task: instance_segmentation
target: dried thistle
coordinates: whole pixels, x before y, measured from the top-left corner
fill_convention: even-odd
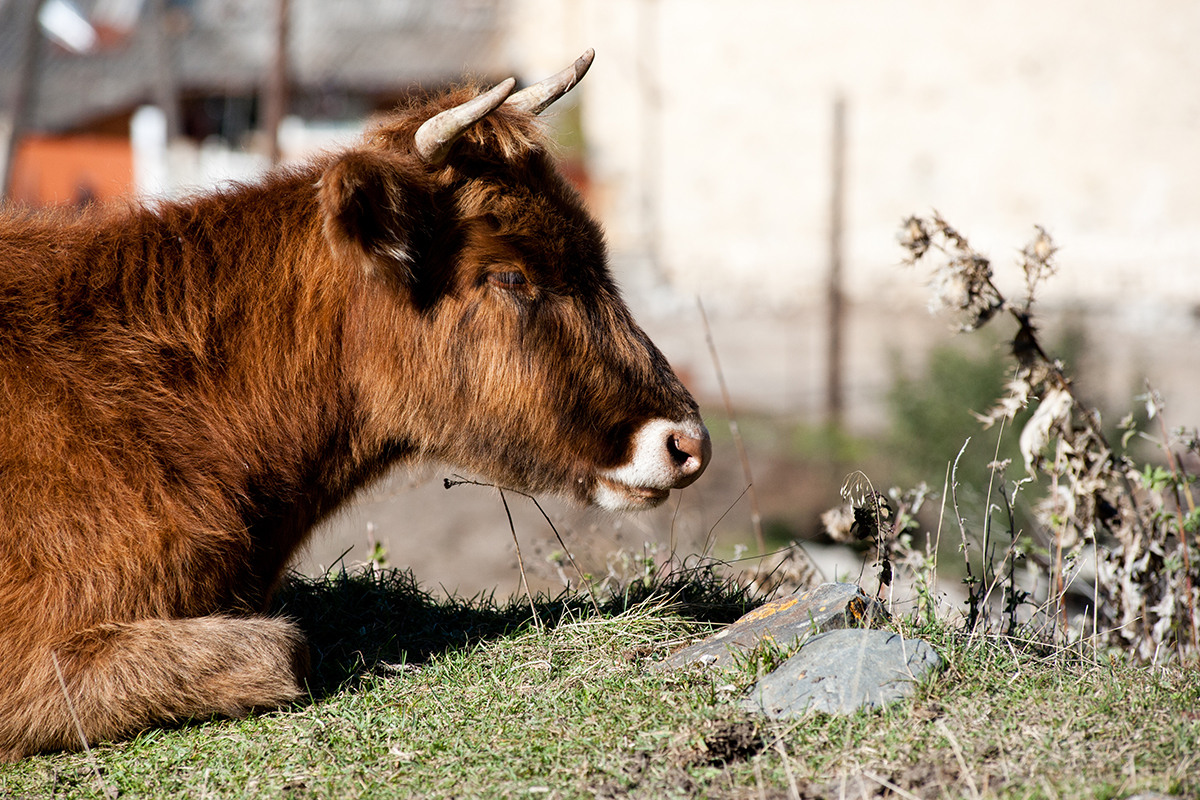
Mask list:
[[[1182,444],[1186,453],[1200,456],[1200,433],[1169,435],[1162,419],[1163,398],[1151,388],[1144,397],[1149,418],[1161,420],[1161,440],[1170,468],[1138,470],[1127,456],[1115,452],[1103,435],[1099,412],[1079,402],[1061,363],[1046,356],[1030,313],[1038,285],[1056,272],[1053,257],[1058,249],[1042,227],[1020,254],[1027,295],[1020,304],[1010,303],[994,285],[989,261],[972,249],[966,239],[936,214],[930,219],[911,217],[905,221],[899,238],[913,264],[935,251],[944,257],[935,268],[932,284],[939,303],[966,315],[960,329],[973,331],[1006,309],[1019,325],[1011,347],[1016,364],[1004,395],[988,413],[976,416],[986,425],[1013,419],[1018,411],[1036,401],[1037,407],[1018,439],[1028,474],[1049,478],[1049,495],[1033,509],[1036,517],[1055,541],[1054,580],[1061,601],[1065,555],[1068,563],[1086,542],[1097,547],[1096,634],[1101,621],[1110,626],[1104,636],[1149,661],[1166,645],[1187,656],[1200,657],[1200,626],[1197,619],[1200,553],[1193,554],[1200,521],[1191,487],[1192,479],[1172,450]],[[1123,423],[1122,449],[1136,431],[1130,418]]]
[[[990,261],[971,247],[966,239],[935,213],[929,221],[915,216],[906,219],[898,241],[909,251],[908,262],[914,263],[927,255],[932,248],[945,256],[942,263],[935,268],[930,280],[932,291],[931,310],[950,309],[955,313],[959,329],[965,331],[977,330],[1004,307],[1004,300],[992,281],[992,271]]]
[[[1032,302],[1037,285],[1043,280],[1052,276],[1058,270],[1052,259],[1058,248],[1054,245],[1050,236],[1042,226],[1034,226],[1039,234],[1023,249],[1021,266],[1025,276],[1027,290],[1025,309],[1027,313]]]
[[[911,216],[903,222],[901,231],[898,237],[900,244],[910,252],[910,263],[914,262],[924,256],[931,244],[931,237],[924,220],[915,216]]]
[[[855,542],[857,538],[854,532],[855,517],[853,507],[847,503],[825,511],[820,516],[821,523],[827,534],[836,542],[847,544]]]

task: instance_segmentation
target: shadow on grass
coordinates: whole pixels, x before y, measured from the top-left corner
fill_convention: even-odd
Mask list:
[[[308,636],[312,665],[310,689],[315,697],[328,696],[364,675],[393,670],[399,664],[419,664],[441,653],[470,646],[480,641],[518,634],[534,626],[529,599],[521,594],[501,603],[491,596],[437,598],[420,588],[411,572],[391,569],[369,570],[358,572],[336,571],[315,579],[292,574],[276,594],[271,612],[295,620]],[[716,575],[710,566],[676,570],[655,581],[635,581],[597,601],[600,615],[610,618],[643,603],[664,603],[681,618],[716,624],[730,623],[760,603],[750,599],[746,590]],[[539,595],[533,599],[539,621],[549,629],[564,621],[595,617],[596,609],[586,592],[565,591],[557,596]]]

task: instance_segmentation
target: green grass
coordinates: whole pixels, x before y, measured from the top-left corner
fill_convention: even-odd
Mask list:
[[[882,713],[836,718],[815,715],[787,723],[760,722],[737,709],[737,698],[753,675],[713,676],[699,672],[661,674],[651,665],[682,643],[740,615],[749,606],[744,596],[703,571],[609,600],[596,615],[587,597],[540,598],[536,627],[524,597],[501,605],[490,598],[434,600],[400,572],[295,583],[283,592],[280,606],[310,630],[317,668],[312,702],[239,721],[217,720],[146,732],[133,741],[96,747],[91,754],[51,754],[0,767],[0,797],[100,797],[115,789],[123,797],[684,797],[792,797],[888,796],[894,785],[906,796],[1123,797],[1142,789],[1200,795],[1200,684],[1194,673],[1137,667],[1115,660],[1006,639],[964,635],[943,623],[905,633],[925,637],[943,655],[947,669],[912,698]]]

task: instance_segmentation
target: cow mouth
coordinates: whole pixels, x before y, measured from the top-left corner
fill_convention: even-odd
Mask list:
[[[670,489],[681,489],[693,483],[704,470],[711,455],[711,443],[708,433],[699,417],[695,416],[680,420],[655,418],[642,423],[633,434],[627,459],[624,463],[597,471],[589,498],[590,502],[612,511],[629,511],[647,509],[660,505],[669,497]]]
[[[610,510],[627,511],[651,509],[660,505],[669,497],[670,490],[666,488],[643,486],[635,486],[601,477],[596,482],[592,502]]]

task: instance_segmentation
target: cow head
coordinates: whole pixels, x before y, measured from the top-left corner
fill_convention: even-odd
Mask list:
[[[712,448],[695,402],[662,355],[633,320],[609,272],[602,232],[547,154],[538,114],[577,82],[591,62],[591,51],[558,76],[514,94],[512,79],[483,94],[471,88],[401,110],[371,131],[361,146],[337,158],[323,173],[319,197],[326,239],[340,267],[356,270],[357,284],[346,329],[348,357],[369,437],[382,452],[446,462],[483,475],[502,486],[561,493],[614,510],[649,508],[663,502],[671,489],[687,486],[705,469]]]

